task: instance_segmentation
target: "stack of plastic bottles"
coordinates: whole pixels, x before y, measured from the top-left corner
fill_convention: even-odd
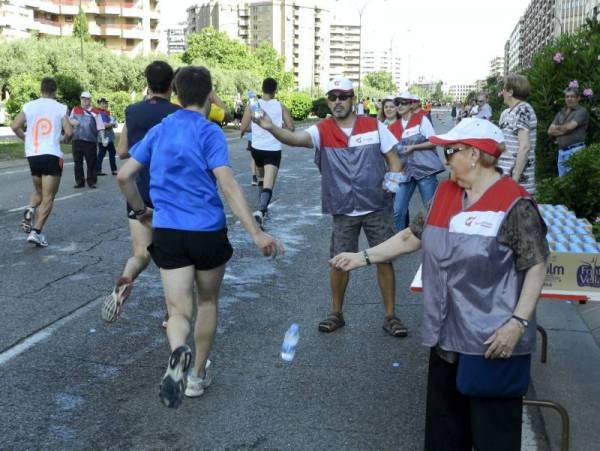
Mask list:
[[[600,244],[597,243],[592,233],[589,225],[585,220],[577,218],[573,212],[568,210],[566,206],[560,205],[541,204],[537,206],[548,228],[547,239],[552,252],[593,253],[600,253]]]

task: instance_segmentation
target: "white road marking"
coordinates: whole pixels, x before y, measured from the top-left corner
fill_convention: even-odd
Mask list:
[[[55,198],[54,202],[56,202],[76,197],[86,194],[82,192],[80,193],[76,193],[69,195],[57,198]],[[14,212],[22,211],[29,207],[29,204],[25,206],[19,207],[8,210],[9,213]]]
[[[9,348],[0,354],[0,366],[37,344],[47,339],[55,332],[63,326],[74,319],[75,319],[94,309],[98,309],[102,298],[99,298],[79,308],[70,314],[40,330],[16,345]]]

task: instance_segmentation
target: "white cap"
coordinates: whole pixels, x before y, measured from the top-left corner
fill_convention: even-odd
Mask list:
[[[397,98],[407,100],[413,100],[412,95],[408,91],[404,91],[399,93],[394,97]]]
[[[92,97],[91,93],[87,91],[85,91],[81,93],[80,98],[86,98],[91,99]]]
[[[334,91],[353,91],[353,87],[352,83],[349,79],[341,77],[336,77],[330,81],[327,85],[326,92],[327,93]]]
[[[429,137],[429,141],[438,145],[447,145],[457,143],[463,143],[469,145],[495,157],[499,157],[502,152],[500,144],[505,142],[503,131],[488,120],[477,118],[465,118],[447,133],[440,135],[433,135]]]

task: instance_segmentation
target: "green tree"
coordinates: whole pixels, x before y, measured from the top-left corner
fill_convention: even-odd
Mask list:
[[[209,27],[204,29],[199,33],[194,33],[189,36],[187,43],[187,48],[182,57],[183,62],[189,64],[203,64],[213,69],[217,67],[232,69],[256,71],[260,66],[248,47],[242,41],[230,39],[226,34]]]
[[[82,38],[86,41],[92,40],[90,34],[86,15],[80,5],[79,11],[73,22],[73,36],[79,39]]]
[[[283,91],[294,88],[294,78],[293,73],[285,70],[285,59],[278,54],[272,46],[263,41],[255,51],[254,54],[262,67],[262,78],[271,77],[278,81],[278,90]]]
[[[392,77],[390,73],[386,71],[375,71],[377,72],[372,72],[367,75],[364,80],[365,85],[374,88],[379,91],[390,94],[397,91],[397,86],[394,82]]]
[[[564,90],[572,80],[577,80],[581,92],[587,88],[593,89],[593,95],[581,97],[580,104],[589,110],[590,116],[588,128],[588,143],[600,142],[600,111],[598,99],[600,95],[600,74],[598,56],[600,52],[600,23],[596,20],[588,20],[585,26],[581,27],[579,31],[573,34],[564,34],[549,44],[534,56],[531,68],[525,73],[531,85],[531,93],[527,100],[535,110],[538,120],[538,132],[536,148],[536,175],[539,179],[555,176],[557,172],[556,166],[557,148],[553,138],[549,137],[546,132],[555,115],[564,105]],[[560,54],[560,59],[555,60],[556,54]]]
[[[10,117],[13,118],[19,113],[24,104],[39,97],[40,95],[40,80],[36,77],[26,73],[16,75],[11,78],[8,83],[9,87],[10,97],[6,103],[6,107]]]

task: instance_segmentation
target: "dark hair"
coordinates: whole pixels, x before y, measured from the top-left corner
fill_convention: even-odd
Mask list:
[[[530,85],[527,78],[525,76],[518,74],[514,74],[510,73],[505,80],[504,85],[505,90],[512,90],[513,92],[512,96],[519,100],[523,100],[529,96],[530,92]]]
[[[146,68],[144,72],[147,82],[148,88],[154,93],[163,94],[169,91],[174,75],[172,67],[166,62],[157,60],[149,64]]]
[[[563,91],[564,95],[566,95],[570,93],[576,96],[577,97],[579,97],[579,90],[576,88],[572,87],[568,87]]]
[[[208,69],[202,66],[188,66],[183,68],[179,71],[175,80],[177,95],[183,107],[194,105],[201,107],[205,104],[208,95],[212,90],[212,82],[211,75]]]
[[[274,95],[277,90],[277,85],[278,87],[277,81],[274,79],[269,77],[269,78],[264,79],[262,85],[262,92],[266,94],[273,95]]]
[[[47,94],[54,94],[57,90],[57,85],[56,81],[52,78],[48,77],[42,79],[41,84],[41,92]]]

